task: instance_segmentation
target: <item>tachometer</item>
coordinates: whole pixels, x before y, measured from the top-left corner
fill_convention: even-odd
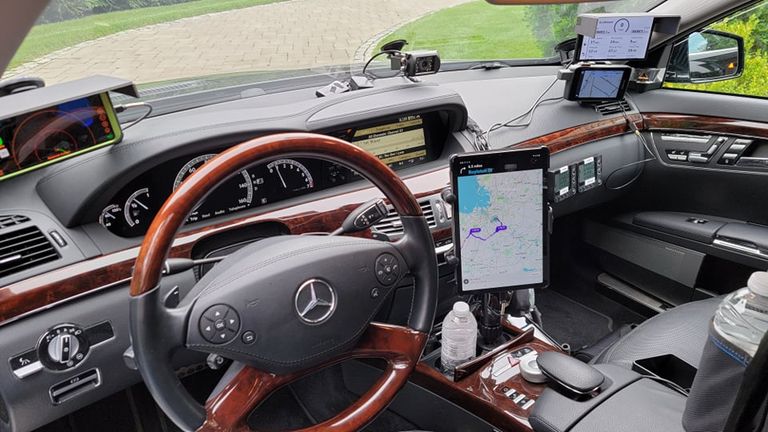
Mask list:
[[[272,183],[278,185],[276,188],[290,192],[298,192],[314,188],[314,181],[310,172],[304,165],[293,159],[282,159],[271,162],[266,166]]]
[[[127,223],[131,228],[142,223],[145,222],[148,217],[151,217],[150,204],[150,193],[148,188],[142,188],[131,194],[127,200],[124,207],[124,216]]]
[[[112,228],[122,217],[123,209],[120,205],[116,204],[111,204],[102,210],[102,212],[99,218],[99,223],[103,226],[108,229]]]
[[[250,206],[253,201],[255,187],[250,174],[247,170],[242,170],[236,175],[226,181],[208,196],[203,203],[193,210],[188,219],[192,222],[241,210]],[[206,154],[194,158],[185,164],[175,177],[173,188],[175,191],[186,178],[192,174],[206,162],[217,155],[214,154]]]

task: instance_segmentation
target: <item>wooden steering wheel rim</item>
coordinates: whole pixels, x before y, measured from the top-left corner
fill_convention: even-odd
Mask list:
[[[156,296],[164,263],[177,232],[195,206],[233,174],[249,166],[281,157],[299,157],[318,158],[338,163],[359,172],[383,192],[400,215],[423,218],[422,209],[413,195],[398,176],[375,156],[345,141],[328,136],[309,133],[282,133],[257,138],[235,146],[211,159],[181,184],[166,201],[153,220],[143,241],[136,262],[130,288],[132,299],[132,322],[138,316],[153,316],[145,300]],[[387,406],[406,382],[417,363],[428,337],[424,332],[405,327],[372,323],[354,349],[326,362],[323,367],[352,358],[374,357],[383,359],[388,363],[384,374],[358,401],[332,419],[301,431],[318,431],[351,432],[362,428]],[[205,418],[198,431],[247,431],[247,414],[276,389],[310,372],[306,371],[289,375],[276,375],[245,366],[221,392],[208,401],[205,407]],[[138,330],[141,323],[131,322],[131,330],[136,347],[137,361],[146,380],[151,377],[145,368],[158,358],[156,354],[142,353],[141,349],[152,345],[142,344],[139,338],[149,333]],[[431,249],[431,235],[425,222],[417,235],[424,238]],[[435,279],[432,289],[436,291],[436,275],[422,275],[421,280]],[[417,263],[420,268],[429,268],[430,262]],[[201,420],[185,420],[187,425],[196,424]],[[147,385],[159,393],[158,387],[151,384]],[[435,313],[433,304],[429,323]],[[162,373],[169,374],[167,366]]]

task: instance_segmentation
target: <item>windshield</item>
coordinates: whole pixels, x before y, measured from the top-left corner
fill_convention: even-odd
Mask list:
[[[457,61],[484,61],[524,59],[533,63],[554,57],[554,45],[572,36],[577,13],[647,11],[659,4],[661,0],[629,0],[563,5],[513,6],[492,5],[482,0],[107,0],[53,0],[19,49],[3,77],[37,76],[52,84],[102,73],[131,80],[147,89],[153,83],[219,77],[223,74],[264,80],[310,73],[332,74],[336,71],[358,68],[386,42],[397,39],[408,40],[405,50],[437,49],[445,66]],[[386,57],[372,67],[387,67]]]

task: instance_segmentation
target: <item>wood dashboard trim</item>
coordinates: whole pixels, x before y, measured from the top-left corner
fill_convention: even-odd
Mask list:
[[[101,256],[67,266],[5,286],[0,288],[0,326],[37,311],[50,308],[62,302],[122,283],[131,277],[132,269],[140,248],[137,247]],[[327,231],[338,226],[349,211],[361,203],[381,194],[375,189],[369,187],[313,201],[295,206],[282,208],[208,226],[180,234],[175,240],[169,256],[174,257],[189,257],[194,243],[208,236],[256,223],[276,221],[285,225],[294,234],[310,232]],[[629,119],[642,129],[693,130],[768,138],[768,126],[760,123],[731,119],[662,113],[630,114]],[[624,117],[614,117],[564,129],[521,142],[514,148],[548,147],[553,154],[591,142],[624,134],[631,132]],[[418,198],[438,193],[449,184],[449,173],[447,168],[440,168],[435,170],[405,179],[405,183]],[[450,237],[449,229],[434,233],[440,241]]]
[[[768,138],[768,124],[744,120],[719,117],[700,116],[692,115],[669,113],[648,113],[643,115],[644,130],[653,131],[658,130],[685,131],[701,133],[712,133],[747,137],[752,138]]]

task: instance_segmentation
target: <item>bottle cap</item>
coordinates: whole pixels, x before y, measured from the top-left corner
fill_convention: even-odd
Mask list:
[[[469,312],[469,306],[466,302],[460,301],[456,302],[455,302],[452,309],[454,313],[458,316],[466,316]]]
[[[768,297],[768,272],[763,271],[753,272],[750,277],[747,284],[749,290],[758,295]]]

